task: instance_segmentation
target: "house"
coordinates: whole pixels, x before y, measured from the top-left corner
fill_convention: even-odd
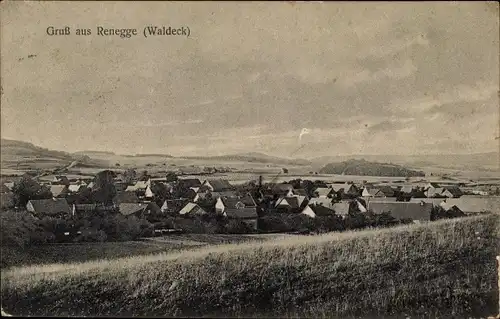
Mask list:
[[[113,202],[118,205],[118,204],[123,203],[138,203],[141,201],[135,192],[126,191],[122,191],[124,192],[118,192],[114,198],[113,197]]]
[[[455,186],[445,186],[443,192],[442,191],[441,195],[448,198],[458,198],[462,196],[463,194],[463,193],[459,187]]]
[[[190,190],[194,191],[195,194],[198,193],[199,189],[200,191],[200,187],[189,187],[189,191]]]
[[[196,191],[192,188],[188,188],[190,189],[186,189],[180,196],[181,198],[185,198],[191,200],[192,202],[197,195],[197,191]]]
[[[426,221],[430,221],[431,213],[433,209],[433,205],[431,203],[427,203],[419,202],[421,203],[409,202],[369,202],[368,206],[368,210],[370,210],[376,214],[389,213],[393,217],[400,220],[406,219],[410,219],[415,222]]]
[[[334,183],[328,185],[334,192],[340,195],[345,194],[345,195],[354,196],[358,195],[358,191],[357,187],[353,184],[349,183]]]
[[[215,179],[211,180],[205,180],[201,186],[202,187],[207,189],[211,191],[212,192],[219,192],[230,191],[234,189],[234,188],[229,182],[229,181],[221,179]]]
[[[239,220],[250,226],[252,229],[257,230],[258,228],[258,217],[257,208],[255,207],[248,207],[246,208],[228,209],[224,211],[223,215],[229,219],[234,219]]]
[[[180,179],[180,177],[177,182],[178,182],[179,187],[186,188],[199,188],[202,184],[200,180],[196,178],[184,178]]]
[[[385,203],[394,202],[398,202],[398,198],[396,197],[366,197],[365,200],[367,204],[371,202],[381,202]]]
[[[240,197],[227,197],[223,196],[218,198],[215,207],[217,213],[224,213],[228,209],[256,208],[257,207],[256,203],[250,194]]]
[[[72,207],[72,216],[78,218],[87,217],[93,214],[97,211],[97,204],[73,204]]]
[[[273,190],[268,188],[263,188],[259,190],[261,200],[269,199],[271,200],[275,198],[275,196],[277,196]]]
[[[301,196],[309,197],[307,191],[304,189],[295,189],[295,188],[291,190],[292,195]]]
[[[5,186],[9,191],[12,191],[14,187],[14,182],[7,182],[1,185]],[[4,192],[3,190],[2,192]]]
[[[165,177],[158,177],[154,178],[150,178],[148,179],[149,185],[152,185],[158,183],[165,183],[167,182],[167,178]]]
[[[400,190],[400,193],[407,195],[409,195],[413,193],[415,189],[412,185],[403,185]]]
[[[67,176],[61,175],[55,175],[51,182],[54,185],[62,185],[69,186],[70,184],[70,182]]]
[[[149,184],[146,188],[144,196],[147,198],[153,198],[155,194],[153,192],[151,189],[151,187]]]
[[[140,191],[144,191],[148,188],[147,187],[151,185],[151,180],[149,179],[146,181],[137,181],[134,186],[135,186],[135,190]]]
[[[77,185],[87,186],[89,184],[85,182],[86,181],[82,179],[78,179],[76,182]]]
[[[355,203],[358,211],[364,213],[366,213],[367,212],[366,203],[364,204],[360,202],[361,201],[357,199],[356,201],[355,199]]]
[[[172,199],[170,200],[165,200],[162,206],[161,207],[161,211],[164,213],[175,214],[179,213],[184,206],[189,202],[189,199]]]
[[[10,188],[5,184],[1,184],[0,187],[0,193],[11,193],[12,191],[13,184]]]
[[[50,192],[52,193],[53,197],[64,197],[68,195],[69,191],[69,186],[63,185],[59,185],[59,184],[57,185],[50,185]]]
[[[126,187],[125,192],[135,192],[136,190],[136,189],[135,185],[130,185]]]
[[[435,207],[440,206],[440,204],[445,200],[442,198],[412,198],[411,197],[410,202],[415,203],[421,203],[421,202],[425,203],[429,203],[433,205]]]
[[[332,188],[323,187],[319,187],[315,189],[314,193],[316,197],[321,198],[327,198],[331,196],[333,196],[332,195],[334,191]]]
[[[85,186],[80,184],[72,184],[74,185],[69,185],[68,188],[69,192],[74,193],[76,193],[85,188]]]
[[[362,197],[368,198],[371,197],[385,197],[385,195],[380,189],[376,188],[364,188],[362,193]]]
[[[332,200],[331,198],[317,197],[319,198],[312,198],[310,199],[308,204],[311,205],[320,205],[325,207],[332,208],[333,207]]]
[[[366,212],[366,209],[362,203],[361,203],[357,200],[340,200],[342,201],[327,205],[323,205],[320,203],[315,203],[311,204],[311,202],[309,202],[309,206],[313,207],[314,206],[322,206],[331,209],[338,215],[344,217],[348,215],[349,213],[353,211]]]
[[[380,186],[376,187],[384,194],[384,197],[393,197],[395,196],[395,192],[393,188],[389,186]]]
[[[27,202],[26,209],[35,215],[40,217],[44,216],[61,217],[70,216],[72,212],[70,206],[65,198],[54,198],[50,199],[31,200]]]
[[[229,219],[234,219],[239,220],[250,226],[252,229],[257,230],[258,228],[258,215],[256,207],[249,207],[242,205],[242,201],[238,201],[238,203],[236,203],[234,208],[226,207],[223,212],[223,216]]]
[[[111,213],[115,213],[117,209],[117,206],[113,205],[109,206],[105,206],[97,204],[74,204],[70,207],[72,207],[72,216],[76,218],[86,218],[92,216],[97,213],[105,213],[109,214]]]
[[[285,183],[280,183],[282,184],[275,184],[271,186],[271,189],[274,194],[277,194],[283,196],[292,196],[293,194],[293,185]]]
[[[352,201],[341,201],[333,204],[333,209],[336,214],[343,217],[347,216],[351,210]]]
[[[277,201],[275,205],[275,208],[285,210],[289,212],[296,211],[301,209],[304,208],[307,203],[307,201],[306,197],[302,196],[291,196],[293,197],[281,196]]]
[[[301,214],[307,215],[308,216],[312,218],[315,218],[319,216],[330,216],[335,215],[335,211],[333,209],[320,205],[308,205],[302,210]]]
[[[423,190],[425,191],[429,189],[436,188],[434,189],[438,188],[442,188],[438,185],[440,184],[434,183],[426,183],[425,185],[424,183]]]
[[[225,191],[223,192],[205,192],[196,194],[196,195],[193,200],[193,202],[197,203],[198,202],[201,200],[207,200],[210,198],[215,200],[222,196],[227,197],[237,197],[236,193],[233,191]]]
[[[151,180],[146,180],[148,181],[137,181],[134,185],[130,185],[125,188],[125,192],[135,192],[139,195],[141,196],[145,196],[147,191],[151,184]],[[148,195],[151,195],[151,190],[149,189]]]
[[[118,207],[121,214],[125,216],[129,216],[134,215],[139,218],[145,218],[151,215],[157,215],[161,213],[160,207],[151,201],[150,203],[121,203]]]
[[[427,198],[441,198],[445,197],[443,194],[444,190],[445,189],[440,187],[436,188],[430,187],[432,188],[428,188],[424,193]]]
[[[186,204],[179,212],[180,215],[192,217],[193,216],[204,216],[209,214],[198,205],[190,202]]]
[[[448,198],[444,200],[441,206],[446,210],[454,206],[456,206],[462,211],[467,214],[475,214],[485,212],[498,212],[500,209],[500,196],[483,196],[469,195],[465,195],[458,198]]]

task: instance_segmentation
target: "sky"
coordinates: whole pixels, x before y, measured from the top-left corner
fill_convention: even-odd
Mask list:
[[[271,2],[104,2],[14,2],[1,3],[1,137],[31,142],[42,147],[73,152],[81,150],[109,151],[123,154],[146,153],[199,156],[260,152],[276,156],[309,158],[321,156],[372,154],[408,155],[495,152],[499,150],[499,69],[499,27],[498,4],[482,2],[313,2],[309,3]],[[190,36],[161,36],[145,38],[142,34],[144,26],[189,27]],[[97,26],[108,28],[137,28],[139,36],[128,38],[96,36]],[[48,26],[72,28],[71,36],[47,36]],[[92,36],[76,36],[75,28],[91,28]],[[298,138],[304,127],[308,133]]]

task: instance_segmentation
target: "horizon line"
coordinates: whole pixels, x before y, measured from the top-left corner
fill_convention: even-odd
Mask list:
[[[80,150],[69,152],[54,148],[50,148],[37,145],[33,142],[24,140],[0,137],[2,140],[14,141],[28,143],[33,145],[36,147],[44,148],[48,150],[63,152],[68,154],[72,154],[84,152],[90,152],[111,153],[118,156],[132,156],[152,154],[169,156],[175,158],[204,157],[238,156],[244,156],[250,153],[256,153],[271,157],[279,157],[284,159],[297,160],[311,160],[324,157],[338,157],[361,156],[397,156],[401,157],[424,156],[435,156],[458,155],[478,155],[490,153],[500,154],[500,151],[488,151],[472,153],[437,153],[415,154],[348,154],[322,155],[308,158],[300,157],[288,157],[279,155],[270,155],[262,151],[251,151],[244,153],[226,153],[222,155],[175,155],[164,153],[166,154],[155,152],[133,153],[126,154],[118,153],[114,151],[104,150]]]

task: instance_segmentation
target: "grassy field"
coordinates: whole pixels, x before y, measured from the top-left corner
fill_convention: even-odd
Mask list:
[[[90,261],[106,259],[110,260],[124,257],[141,256],[162,253],[168,253],[197,248],[210,245],[214,245],[278,239],[290,237],[292,235],[279,234],[241,235],[212,234],[177,234],[168,236],[149,238],[145,238],[141,240],[124,242],[84,243],[53,244],[38,246],[34,246],[22,249],[17,248],[1,247],[2,265],[3,268],[15,266],[27,266],[58,263],[78,263]]]
[[[481,216],[387,229],[328,234],[320,236],[293,236],[270,241],[220,245],[171,253],[80,263],[10,268],[2,272],[1,289],[4,310],[15,315],[43,315],[70,316],[74,315],[185,316],[279,316],[340,317],[361,316],[371,318],[413,316],[432,318],[475,317],[490,315],[497,312],[498,298],[495,257],[499,252],[499,215]]]

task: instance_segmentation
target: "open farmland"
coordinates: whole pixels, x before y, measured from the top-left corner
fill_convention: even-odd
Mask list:
[[[371,318],[408,315],[437,318],[483,316],[495,313],[498,302],[495,256],[499,251],[499,215],[480,216],[386,229],[305,237],[298,236],[260,243],[231,244],[179,252],[75,264],[60,264],[12,268],[2,272],[1,290],[4,310],[17,315],[68,315],[195,316],[207,315],[216,316],[291,316],[306,315],[311,317],[362,316]]]

